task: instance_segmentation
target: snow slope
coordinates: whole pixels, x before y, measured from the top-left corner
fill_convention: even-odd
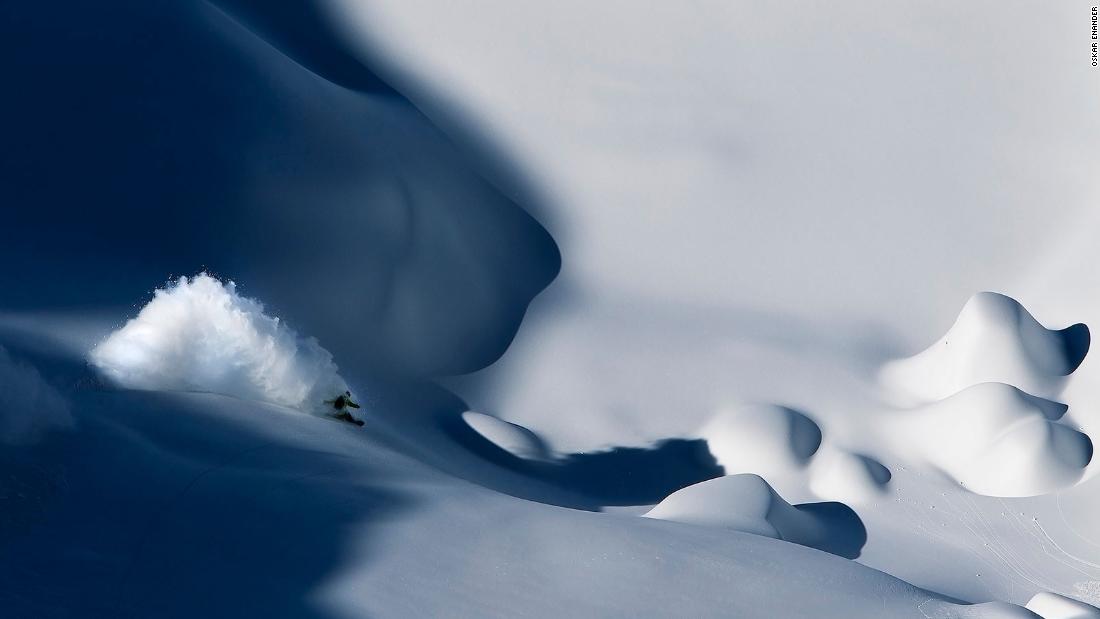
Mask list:
[[[859,564],[785,542],[724,529],[577,510],[516,498],[461,479],[478,475],[476,453],[449,460],[447,470],[424,463],[409,445],[432,434],[404,431],[390,419],[432,416],[407,400],[396,411],[380,405],[369,410],[368,431],[276,406],[211,394],[120,391],[88,383],[80,359],[62,355],[43,356],[20,347],[18,355],[52,375],[73,403],[74,431],[51,433],[37,443],[2,452],[7,478],[3,513],[0,603],[10,617],[173,617],[263,615],[277,617],[534,616],[606,616],[873,617],[1012,617],[995,606],[961,606]]]
[[[72,421],[68,402],[52,385],[43,378],[36,368],[18,359],[13,358],[6,349],[0,346],[0,443],[17,444],[36,441],[44,432],[70,426]]]
[[[531,299],[557,274],[560,258],[555,242],[523,208],[484,179],[477,161],[332,37],[313,2],[187,1],[161,3],[120,0],[107,9],[87,4],[15,3],[0,8],[0,53],[12,59],[13,95],[0,101],[0,117],[9,147],[0,156],[0,200],[7,206],[0,232],[0,282],[4,311],[59,311],[129,307],[169,278],[206,271],[242,282],[277,315],[319,340],[346,364],[417,376],[477,369],[496,359],[511,341]]]
[[[108,6],[14,3],[0,7],[0,43],[14,88],[0,103],[6,143],[1,162],[0,306],[0,613],[31,617],[274,616],[327,618],[432,616],[1055,617],[1093,614],[1100,601],[1100,497],[1092,446],[1100,427],[1100,363],[1088,351],[1088,327],[1100,323],[1094,280],[1100,83],[1082,53],[1088,3],[928,2],[898,8],[862,0],[806,5],[711,1],[648,7],[620,0],[529,5],[500,1],[221,0],[156,3],[125,0]],[[350,383],[364,405],[365,429],[301,413]],[[210,278],[175,279],[205,271],[241,282],[248,299]]]
[[[645,514],[646,517],[714,527],[721,527],[779,539],[815,548],[850,558],[857,557],[867,535],[858,517],[851,509],[840,503],[819,503],[794,506],[788,503],[762,478],[753,474],[729,475],[695,484],[674,492]]]
[[[780,406],[803,413],[821,429],[821,447],[799,470],[790,468],[775,451],[738,470],[762,474],[792,503],[837,499],[855,508],[869,531],[861,562],[962,599],[1025,602],[1045,590],[1100,604],[1100,543],[1090,516],[1098,506],[1089,438],[1100,429],[1100,362],[1085,356],[1079,324],[1100,325],[1100,301],[1092,289],[1096,221],[1100,83],[1082,51],[1081,30],[1089,19],[1090,3],[923,2],[898,8],[859,0],[812,5],[703,2],[641,9],[627,2],[568,3],[538,8],[491,0],[449,3],[329,1],[332,19],[355,52],[386,61],[379,70],[442,126],[477,124],[520,164],[544,197],[541,217],[563,250],[563,273],[533,305],[531,315],[504,357],[485,371],[446,383],[478,409],[535,430],[557,451],[574,452],[696,436],[718,412],[749,406]],[[909,383],[927,380],[930,391],[914,394],[878,379],[885,363],[910,357],[947,332],[963,307],[980,323],[968,353],[936,358]],[[949,414],[954,393],[990,379],[1068,407],[1060,420],[1040,419],[1043,408],[982,397]],[[977,303],[1004,306],[988,321],[966,300],[981,290]],[[906,410],[945,399],[942,416]],[[1019,463],[1003,446],[1027,450]]]

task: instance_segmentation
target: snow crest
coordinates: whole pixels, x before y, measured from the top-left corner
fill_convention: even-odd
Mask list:
[[[302,337],[278,318],[267,315],[259,301],[239,295],[232,281],[225,283],[204,273],[190,278],[182,277],[165,288],[156,290],[153,298],[139,313],[92,350],[88,358],[109,380],[127,389],[205,391],[282,405],[309,412],[320,411],[323,400],[348,389],[330,353],[313,338]]]

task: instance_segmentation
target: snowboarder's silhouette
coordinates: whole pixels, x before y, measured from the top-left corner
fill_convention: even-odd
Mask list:
[[[350,391],[345,391],[344,393],[330,400],[323,401],[324,403],[332,406],[336,410],[330,416],[340,420],[352,423],[358,426],[363,426],[364,422],[351,415],[348,409],[353,408],[357,409],[361,407],[352,400]]]

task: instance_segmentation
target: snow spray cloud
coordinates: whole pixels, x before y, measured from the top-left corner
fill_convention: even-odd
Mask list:
[[[204,272],[192,278],[182,277],[165,288],[156,290],[153,298],[137,315],[91,350],[90,360],[108,379],[123,387],[132,389],[202,391],[273,403],[309,412],[319,411],[324,400],[344,391],[347,387],[329,353],[313,338],[303,338],[276,317],[267,316],[261,302],[238,295],[234,282],[223,283]]]
[[[4,347],[0,347],[0,444],[24,444],[34,442],[48,429],[70,427],[72,423],[68,402],[54,387],[47,383],[33,366],[12,358]]]

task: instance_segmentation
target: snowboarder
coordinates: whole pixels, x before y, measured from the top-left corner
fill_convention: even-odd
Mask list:
[[[351,415],[348,409],[353,408],[357,409],[361,407],[352,400],[350,391],[345,391],[344,393],[330,400],[323,401],[326,405],[331,405],[336,411],[330,414],[331,417],[360,426],[364,426],[364,421]]]

